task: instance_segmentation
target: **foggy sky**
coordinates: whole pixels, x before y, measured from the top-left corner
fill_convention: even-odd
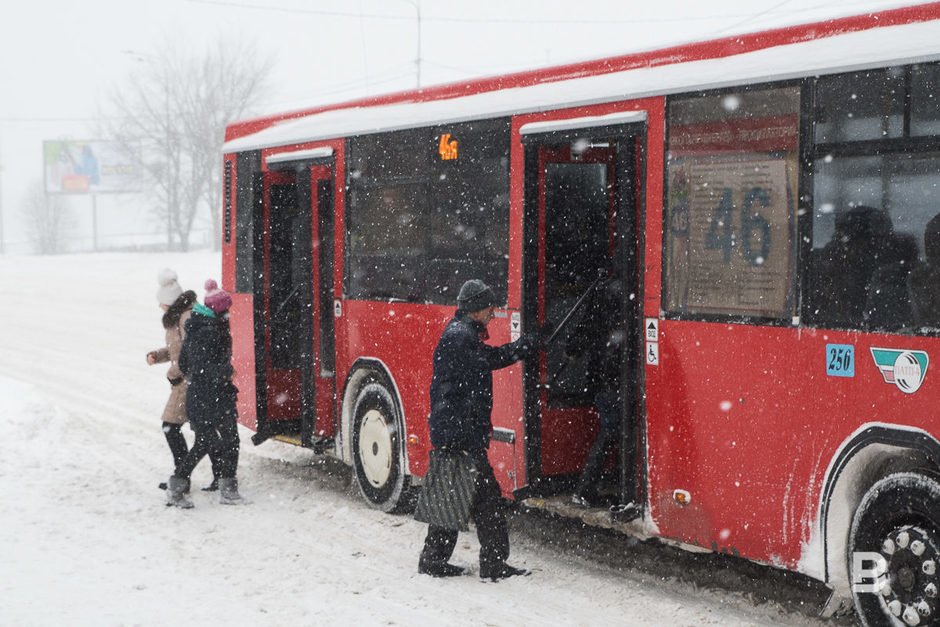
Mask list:
[[[82,0],[33,0],[4,8],[0,26],[0,209],[7,253],[28,253],[21,208],[29,183],[42,179],[42,141],[50,139],[94,139],[95,117],[106,113],[107,95],[130,72],[135,72],[165,37],[185,48],[214,43],[220,36],[252,39],[261,53],[274,57],[273,92],[264,98],[263,113],[415,87],[416,81],[417,31],[415,0]],[[421,0],[421,83],[426,85],[659,47],[665,45],[912,4],[897,0],[657,0],[651,3],[634,0],[476,0],[466,3],[443,0]],[[103,235],[162,228],[149,216],[145,198],[123,195],[99,199],[99,229]],[[87,198],[74,199],[78,233],[90,236]]]

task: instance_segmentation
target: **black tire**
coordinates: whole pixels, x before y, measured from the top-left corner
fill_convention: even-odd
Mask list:
[[[847,559],[855,606],[862,623],[870,627],[896,625],[940,625],[940,498],[940,483],[924,475],[913,473],[897,473],[880,480],[868,490],[855,513],[850,534]],[[882,585],[878,592],[859,591],[854,583],[853,556],[857,552],[878,553],[885,560],[886,572],[876,580]],[[864,568],[872,567],[867,562]]]
[[[370,379],[362,388],[357,397],[354,408],[352,453],[357,480],[362,494],[370,505],[385,512],[399,512],[407,508],[410,502],[409,495],[410,477],[403,471],[402,422],[399,410],[393,396],[385,385],[375,379]]]

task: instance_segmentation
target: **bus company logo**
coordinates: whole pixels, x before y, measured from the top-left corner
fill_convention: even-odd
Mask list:
[[[882,373],[885,383],[893,384],[904,393],[911,394],[917,391],[925,378],[929,362],[928,353],[921,351],[889,349],[871,347],[871,352],[875,364]]]

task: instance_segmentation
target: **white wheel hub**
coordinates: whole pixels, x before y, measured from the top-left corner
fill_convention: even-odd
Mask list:
[[[362,418],[359,436],[359,457],[365,477],[374,488],[381,488],[388,482],[391,472],[393,457],[393,446],[390,428],[384,414],[376,409],[369,409]]]

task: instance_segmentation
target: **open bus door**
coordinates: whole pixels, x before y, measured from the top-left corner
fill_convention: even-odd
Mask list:
[[[257,341],[262,342],[265,392],[260,401],[258,433],[265,438],[273,436],[314,448],[323,447],[334,435],[334,414],[333,265],[333,180],[331,167],[298,163],[295,167],[264,172],[263,179],[262,327]]]
[[[617,276],[622,283],[618,326],[623,329],[623,365],[620,378],[622,431],[616,459],[607,459],[607,475],[615,477],[606,491],[620,503],[637,499],[637,409],[640,399],[637,354],[640,329],[639,287],[637,186],[643,135],[641,124],[620,127],[544,133],[525,136],[526,239],[523,314],[526,328],[557,327],[599,277]],[[592,393],[586,386],[585,363],[568,359],[565,354],[566,338],[579,323],[583,312],[576,310],[558,336],[534,359],[526,361],[526,410],[527,470],[532,493],[546,495],[570,489],[581,472],[599,426]]]
[[[310,370],[304,377],[304,399],[314,399],[304,404],[302,438],[306,446],[322,447],[331,441],[335,434],[335,393],[334,276],[334,202],[333,169],[326,166],[311,166],[309,172],[310,179],[309,196],[313,247],[312,262],[313,296],[311,322],[314,330],[312,359],[305,360]]]

